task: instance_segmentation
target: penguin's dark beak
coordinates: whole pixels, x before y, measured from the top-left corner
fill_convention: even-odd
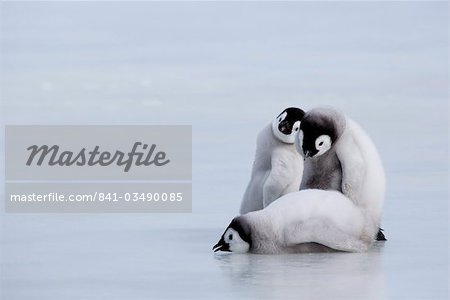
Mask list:
[[[229,244],[227,244],[224,240],[223,235],[217,244],[213,246],[212,250],[215,252],[220,251],[224,251],[231,252],[230,247],[229,249]]]

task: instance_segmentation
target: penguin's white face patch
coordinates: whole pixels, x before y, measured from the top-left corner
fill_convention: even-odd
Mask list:
[[[227,229],[223,236],[224,240],[229,246],[229,250],[232,252],[241,253],[245,253],[249,251],[249,244],[242,239],[237,231],[231,228]]]
[[[272,123],[272,131],[276,138],[285,143],[292,144],[296,141],[295,140],[296,135],[300,128],[300,121],[295,121],[292,125],[292,121],[287,118],[288,114],[287,112],[284,112],[276,118],[274,120]]]
[[[332,143],[331,137],[327,135],[320,135],[315,141],[315,146],[317,151],[319,151],[313,156],[317,157],[323,154],[328,151],[331,147]]]

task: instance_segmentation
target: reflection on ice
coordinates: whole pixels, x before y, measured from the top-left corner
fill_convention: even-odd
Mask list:
[[[310,299],[318,298],[323,299],[337,298],[372,299],[384,299],[385,288],[382,258],[384,243],[378,241],[368,253],[331,253],[309,254],[262,255],[248,254],[234,254],[224,253],[215,255],[216,264],[232,287],[239,289],[252,288],[258,298],[266,298],[283,299],[295,295],[299,298]]]

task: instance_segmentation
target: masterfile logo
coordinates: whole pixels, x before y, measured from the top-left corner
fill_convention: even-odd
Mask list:
[[[191,212],[192,148],[192,126],[179,125],[157,126],[132,126],[6,126],[5,138],[6,184],[6,212]]]
[[[83,147],[79,152],[67,151],[60,151],[59,145],[54,145],[50,147],[47,145],[37,146],[39,145],[33,145],[27,148],[31,152],[26,164],[28,166],[32,165],[36,157],[36,165],[40,166],[46,161],[49,166],[70,166],[74,165],[78,166],[82,166],[86,165],[91,166],[98,164],[102,166],[108,166],[115,163],[119,166],[124,166],[124,172],[128,172],[133,164],[137,166],[143,165],[148,166],[152,165],[159,166],[163,166],[170,162],[166,157],[165,151],[158,151],[155,155],[156,144],[149,145],[139,142],[135,142],[130,152],[126,153],[118,150],[113,153],[108,151],[100,152],[100,146],[96,145],[93,150],[90,151]],[[143,151],[138,151],[140,146]]]
[[[108,126],[6,126],[6,180],[192,180],[192,131],[191,126],[183,125],[144,125]]]

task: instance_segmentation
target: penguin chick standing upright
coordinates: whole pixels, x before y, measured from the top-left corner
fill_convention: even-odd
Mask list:
[[[239,213],[244,214],[253,211],[262,209],[281,196],[291,192],[297,191],[300,184],[303,170],[303,162],[302,158],[296,150],[294,144],[296,135],[300,127],[300,123],[304,115],[304,111],[298,108],[290,107],[281,112],[275,119],[258,134],[257,141],[256,152],[252,170],[251,178],[243,197]]]
[[[335,190],[340,191],[362,209],[368,219],[372,220],[372,225],[377,228],[378,234],[375,238],[379,240],[385,240],[383,233],[379,229],[385,190],[385,176],[381,161],[374,145],[371,140],[358,124],[332,108],[316,108],[306,113],[301,123],[300,130],[296,140],[296,148],[304,157],[304,171],[300,189],[312,189]]]

